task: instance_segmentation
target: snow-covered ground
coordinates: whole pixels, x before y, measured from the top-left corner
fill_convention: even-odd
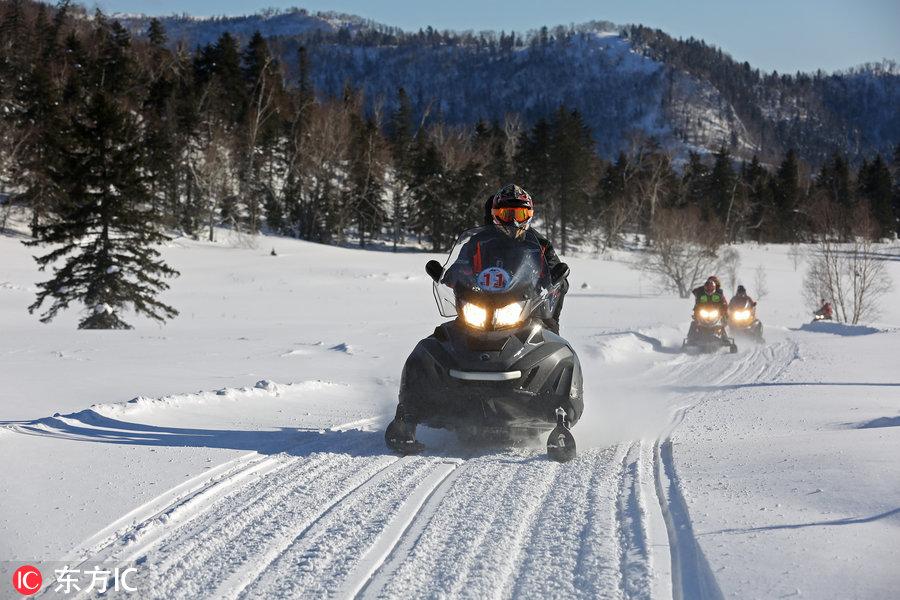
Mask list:
[[[43,567],[46,585],[57,566],[137,565],[141,598],[359,597],[810,598],[889,598],[900,591],[900,390],[896,359],[900,338],[900,291],[887,300],[880,321],[867,328],[801,328],[809,313],[800,300],[801,277],[783,247],[741,246],[743,282],[751,289],[757,265],[765,266],[770,292],[760,303],[767,344],[741,342],[738,354],[691,356],[677,352],[689,318],[690,302],[661,293],[621,257],[567,259],[573,272],[561,328],[579,353],[585,371],[586,413],[574,430],[581,454],[572,464],[546,461],[541,447],[471,450],[444,432],[423,430],[424,456],[399,458],[384,449],[382,430],[392,414],[405,355],[440,321],[424,269],[428,254],[361,251],[265,237],[254,248],[177,239],[163,253],[182,274],[165,297],[182,315],[164,328],[138,319],[132,332],[77,332],[73,313],[45,326],[25,311],[40,275],[19,238],[0,238],[0,570],[7,583],[14,568],[27,562]],[[900,257],[887,267],[900,285]],[[18,597],[2,582],[0,597]]]

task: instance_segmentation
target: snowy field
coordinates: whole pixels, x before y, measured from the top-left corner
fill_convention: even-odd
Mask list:
[[[276,238],[261,238],[255,248],[176,239],[164,251],[164,258],[183,274],[163,298],[182,314],[164,328],[138,319],[134,331],[77,331],[73,312],[46,326],[25,311],[41,275],[19,237],[0,237],[0,511],[0,597],[19,597],[8,585],[11,570],[26,562],[44,567],[45,584],[53,585],[52,566],[136,565],[141,598],[411,597],[600,598],[896,598],[900,592],[900,290],[884,301],[880,321],[864,328],[799,329],[810,317],[800,298],[803,265],[796,271],[784,247],[740,246],[742,281],[754,297],[753,276],[758,264],[766,268],[769,291],[758,312],[766,327],[765,346],[739,340],[738,354],[690,356],[678,352],[689,321],[691,302],[661,293],[620,255],[604,259],[566,258],[572,270],[561,330],[578,351],[585,373],[586,414],[574,429],[581,454],[564,466],[546,460],[542,447],[471,450],[443,431],[420,430],[429,448],[423,456],[400,458],[385,451],[382,432],[395,406],[401,369],[408,351],[440,321],[423,265],[433,255],[344,249]],[[900,285],[900,248],[887,268]]]

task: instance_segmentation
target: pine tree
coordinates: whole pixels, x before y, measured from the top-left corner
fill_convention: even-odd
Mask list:
[[[897,227],[895,233],[900,236],[900,144],[896,145],[894,152],[892,164],[894,182],[893,205],[894,216]]]
[[[892,206],[893,184],[890,171],[880,154],[876,154],[875,159],[870,163],[864,164],[858,175],[858,183],[860,195],[868,201],[872,215],[877,225],[879,237],[892,237],[897,229],[897,223]]]
[[[711,209],[721,223],[725,224],[729,238],[733,239],[730,220],[736,189],[736,178],[732,165],[732,159],[729,150],[723,146],[714,154],[714,164],[709,176],[708,187],[708,197],[711,204]]]
[[[411,152],[413,141],[413,115],[411,103],[405,89],[401,87],[398,90],[397,108],[391,117],[388,138],[394,170],[394,181],[390,211],[393,247],[395,253],[403,237],[403,232],[407,227],[409,196],[409,191],[413,183],[412,178],[412,167]]]
[[[699,154],[695,152],[689,152],[688,162],[684,169],[682,180],[682,187],[685,199],[680,204],[687,206],[693,205],[699,207],[704,220],[709,220],[712,216],[709,198],[710,180],[710,172],[708,167],[702,160]]]
[[[569,244],[569,234],[574,225],[584,221],[584,211],[588,204],[589,180],[592,168],[594,142],[590,130],[585,124],[579,112],[559,107],[553,122],[553,133],[550,152],[550,156],[553,172],[553,196],[555,197],[559,227],[560,253],[566,254]]]
[[[242,56],[242,68],[245,85],[247,102],[242,127],[244,141],[240,155],[243,163],[241,170],[242,198],[246,209],[250,231],[255,233],[259,229],[261,197],[271,196],[271,181],[265,181],[263,174],[265,164],[271,164],[272,154],[278,132],[277,103],[282,91],[277,62],[271,57],[267,43],[257,30],[249,42]]]
[[[800,197],[799,170],[796,154],[792,148],[787,153],[777,172],[773,181],[773,196],[777,219],[776,242],[788,242],[796,239],[796,233],[795,228],[797,223],[796,212]]]
[[[847,161],[842,154],[835,152],[830,159],[823,164],[816,182],[817,186],[826,194],[828,199],[840,206],[846,208],[850,208],[852,201],[849,168]]]
[[[146,158],[140,120],[131,108],[128,92],[133,75],[128,38],[116,24],[109,25],[99,13],[95,26],[100,48],[96,61],[71,79],[66,87],[69,101],[73,103],[69,120],[55,138],[49,161],[53,164],[50,172],[58,197],[57,203],[60,219],[37,227],[37,238],[26,245],[52,245],[58,247],[36,259],[41,271],[53,265],[54,277],[40,284],[36,300],[28,309],[33,312],[52,300],[40,319],[47,323],[73,302],[83,303],[88,314],[78,323],[82,329],[130,329],[119,313],[129,305],[137,313],[161,321],[173,318],[178,314],[176,310],[156,299],[157,293],[169,287],[161,279],[179,274],[163,262],[154,246],[168,239],[159,230],[157,216],[151,209],[151,194],[144,167]],[[55,266],[57,260],[65,260],[61,268]]]
[[[750,205],[749,216],[750,222],[747,227],[753,232],[753,238],[758,242],[768,241],[775,238],[774,229],[776,222],[770,175],[761,165],[755,154],[750,162],[742,167],[742,183],[748,190],[748,200]]]
[[[384,170],[382,159],[382,141],[377,126],[370,120],[364,122],[360,116],[355,114],[352,119],[352,134],[349,169],[348,200],[344,203],[354,212],[360,247],[365,247],[368,240],[374,237],[386,219],[383,203],[384,187],[382,177]]]
[[[431,240],[432,251],[442,251],[449,246],[455,233],[450,228],[447,218],[448,207],[444,200],[444,178],[443,167],[435,144],[423,132],[417,136],[413,154],[411,204],[411,217],[412,225],[419,234],[428,236]]]
[[[172,227],[178,225],[181,212],[177,171],[180,161],[180,146],[177,139],[177,122],[174,116],[174,95],[176,87],[173,69],[174,58],[165,45],[166,37],[162,24],[154,18],[149,27],[150,53],[153,67],[147,75],[147,89],[142,113],[146,120],[145,143],[147,154],[146,166],[153,200],[153,210],[160,213],[163,222]]]

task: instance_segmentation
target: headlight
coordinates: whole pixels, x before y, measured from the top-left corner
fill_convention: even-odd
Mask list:
[[[494,311],[494,323],[495,327],[509,327],[518,324],[522,319],[524,303],[514,302]]]
[[[469,325],[473,327],[483,329],[485,326],[487,318],[487,313],[486,309],[471,303],[465,303],[462,308],[463,320]]]
[[[734,320],[739,321],[743,321],[748,320],[751,316],[751,311],[747,310],[738,310],[733,313]]]
[[[716,319],[719,315],[719,311],[716,309],[706,310],[708,309],[701,309],[699,312],[701,318],[708,320]]]

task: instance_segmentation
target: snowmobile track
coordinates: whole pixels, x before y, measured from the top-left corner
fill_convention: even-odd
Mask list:
[[[84,564],[105,560],[148,565],[143,582],[149,598],[351,597],[364,598],[421,597],[682,598],[719,599],[722,595],[697,542],[673,457],[673,434],[690,407],[713,399],[717,389],[775,379],[797,354],[796,344],[784,342],[737,355],[679,356],[652,365],[655,380],[679,392],[679,405],[666,432],[653,442],[636,441],[583,451],[571,464],[555,464],[536,449],[485,450],[455,457],[424,455],[400,457],[385,453],[381,434],[352,428],[371,424],[373,419],[354,421],[272,454],[249,453],[179,486],[103,529],[72,554]]]
[[[672,449],[674,433],[683,420],[688,410],[705,401],[714,401],[714,391],[733,386],[773,381],[800,355],[798,345],[793,341],[783,341],[776,344],[757,347],[745,355],[712,355],[709,360],[683,361],[684,368],[673,369],[670,381],[689,382],[698,378],[706,384],[702,386],[686,386],[685,390],[697,390],[685,396],[686,404],[676,411],[666,432],[653,443],[652,464],[656,496],[667,532],[671,565],[671,591],[673,600],[722,600],[722,593],[695,536],[687,505],[681,490]]]
[[[371,550],[367,559],[362,561],[337,594],[342,597],[376,598],[397,569],[431,520],[449,488],[460,474],[459,462],[450,462],[446,468],[436,470],[432,481],[423,483],[408,500],[409,507],[406,518],[398,519]]]

